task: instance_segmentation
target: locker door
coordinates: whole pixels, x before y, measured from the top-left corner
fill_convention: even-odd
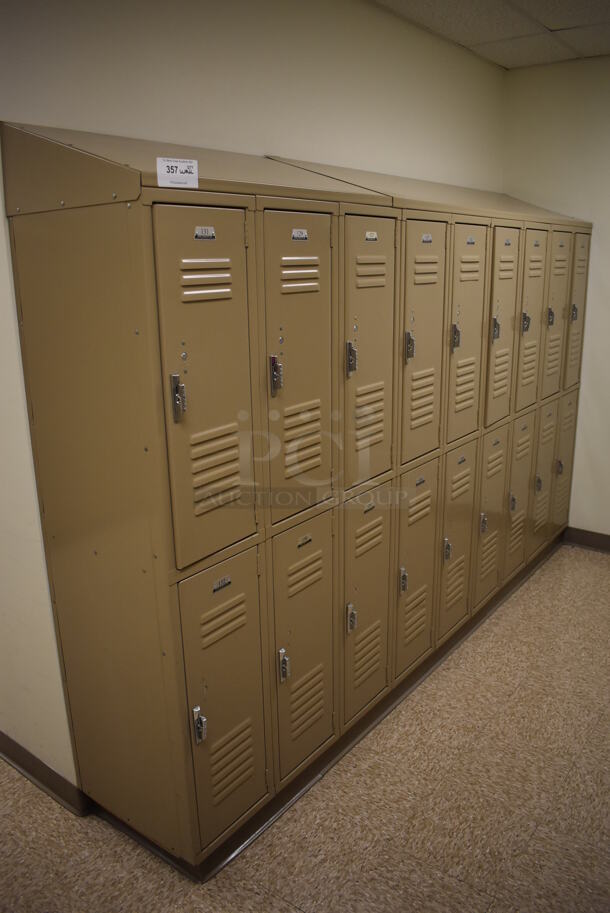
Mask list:
[[[256,531],[253,497],[252,413],[245,244],[245,216],[243,211],[188,206],[154,205],[153,212],[164,392],[176,558],[177,567],[184,567]]]
[[[475,481],[476,480],[477,440],[447,453],[446,460],[444,507],[444,515],[442,555],[443,560],[439,612],[439,637],[444,637],[468,612],[468,601]]]
[[[558,391],[560,387],[564,335],[566,323],[570,259],[572,238],[571,233],[554,231],[551,238],[551,258],[548,305],[543,324],[544,341],[543,346],[542,388],[540,395],[542,399]]]
[[[345,216],[345,227],[345,486],[349,488],[358,482],[371,478],[391,468],[393,339],[394,335],[394,285],[396,220],[358,216]]]
[[[273,541],[273,565],[277,678],[280,773],[283,779],[333,734],[333,671],[332,540],[332,519],[330,511],[275,537]]]
[[[564,388],[568,388],[577,383],[580,378],[580,372],[587,284],[590,244],[590,235],[576,233],[574,242],[572,292],[569,311],[567,315],[567,330],[566,361],[564,383]]]
[[[520,233],[518,228],[494,227],[494,243],[492,289],[487,388],[486,395],[486,425],[491,425],[509,414],[513,373],[513,352],[516,315]]]
[[[432,623],[435,599],[436,511],[437,512],[439,460],[435,459],[402,476],[400,494],[398,598],[398,607],[396,619],[396,676],[400,675],[432,646]]]
[[[482,441],[482,454],[479,523],[476,566],[476,577],[474,602],[476,606],[494,591],[500,582],[506,529],[505,492],[508,457],[508,425],[498,430],[487,434]]]
[[[538,420],[537,449],[533,490],[530,490],[530,505],[526,553],[527,559],[542,545],[547,538],[549,527],[551,500],[553,459],[554,455],[558,413],[558,401],[540,407]]]
[[[344,503],[345,531],[345,718],[346,722],[368,704],[387,685],[388,594],[390,566],[390,516],[391,482]]]
[[[451,347],[448,418],[448,443],[473,431],[478,427],[479,417],[478,413],[480,382],[482,332],[483,328],[487,229],[482,225],[455,225],[453,277],[452,324],[450,330],[450,343]]]
[[[563,395],[559,402],[559,423],[557,443],[553,467],[553,478],[551,524],[553,534],[557,533],[568,521],[572,476],[574,443],[576,430],[577,410],[577,391]]]
[[[525,561],[526,527],[535,438],[535,413],[534,412],[515,420],[513,424],[508,506],[509,510],[504,574],[505,578],[514,571]]]
[[[525,259],[523,279],[522,311],[517,331],[519,335],[519,351],[515,411],[519,411],[536,402],[537,394],[542,312],[544,300],[546,257],[548,231],[528,228],[525,234]]]
[[[265,272],[267,337],[269,444],[272,522],[277,522],[331,495],[331,301],[330,216],[321,214],[267,211],[264,216]]]
[[[440,406],[447,225],[442,222],[408,220],[406,224],[406,274],[404,312],[405,337],[403,341],[402,404],[402,463],[406,462],[437,448],[440,442]]]
[[[210,843],[267,793],[263,706],[260,617],[256,548],[252,549],[193,576],[178,585],[191,737],[202,847]]]

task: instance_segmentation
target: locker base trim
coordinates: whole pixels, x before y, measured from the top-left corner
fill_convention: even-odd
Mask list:
[[[564,542],[604,552],[610,552],[610,534],[605,534],[568,526],[564,532]]]

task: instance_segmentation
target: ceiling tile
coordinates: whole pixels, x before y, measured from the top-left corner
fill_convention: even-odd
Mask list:
[[[575,50],[580,57],[585,57],[605,55],[610,55],[610,23],[563,30],[553,33],[564,43]]]
[[[509,69],[517,67],[545,64],[575,58],[576,54],[557,40],[550,33],[544,33],[482,44],[473,49],[477,54],[491,61]]]
[[[526,14],[512,7],[502,0],[470,0],[458,3],[448,0],[437,2],[433,0],[376,0],[376,4],[390,9],[406,19],[467,47],[514,36],[520,36],[543,32],[543,28]]]
[[[610,21],[610,5],[609,0],[509,0],[512,4],[524,11],[551,30],[564,29]]]

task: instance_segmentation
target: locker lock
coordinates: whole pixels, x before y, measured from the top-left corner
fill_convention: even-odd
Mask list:
[[[549,326],[553,326],[555,321],[555,315],[554,310],[550,307],[549,306],[547,313],[547,325]]]
[[[451,352],[453,353],[456,349],[460,347],[461,343],[461,332],[458,326],[455,323],[451,325]]]
[[[576,304],[572,304],[570,312],[570,318],[572,322],[575,322],[578,318],[578,307]]]
[[[511,512],[515,512],[517,505],[517,499],[515,495],[511,493],[509,496],[509,507]]]
[[[488,517],[486,513],[481,513],[480,518],[480,532],[485,533],[488,529]]]
[[[522,333],[525,333],[529,331],[531,323],[531,317],[525,311],[522,314],[522,324],[521,322]]]
[[[415,357],[415,336],[409,331],[405,331],[405,341],[404,356],[405,364],[407,364],[409,360]]]
[[[346,607],[346,630],[348,635],[357,628],[358,620],[358,616],[357,611],[352,603],[348,603]]]
[[[542,478],[540,476],[536,476],[535,483],[535,488],[536,492],[540,492],[542,490],[543,484]]]
[[[492,342],[500,338],[501,325],[497,317],[494,316],[492,319]]]
[[[453,550],[452,545],[447,537],[445,537],[443,543],[443,559],[448,562],[451,559]]]
[[[187,401],[185,385],[180,380],[180,374],[176,373],[170,373],[170,394],[171,398],[173,419],[175,423],[180,422],[187,409]]]
[[[283,365],[275,355],[270,355],[269,358],[270,384],[270,392],[272,397],[276,396],[279,389],[283,388],[284,383],[283,378]]]
[[[346,374],[348,378],[358,369],[358,350],[354,343],[350,341],[346,341]]]
[[[290,658],[284,648],[280,648],[278,652],[279,674],[280,683],[284,683],[291,675],[291,667]]]
[[[408,576],[405,566],[401,566],[399,573],[399,591],[402,593],[406,592],[408,588]]]
[[[201,744],[207,737],[207,719],[201,712],[199,704],[192,709],[196,744]]]
[[[556,467],[557,474],[559,475],[563,474],[564,470],[564,464],[562,460],[558,458],[557,462]]]

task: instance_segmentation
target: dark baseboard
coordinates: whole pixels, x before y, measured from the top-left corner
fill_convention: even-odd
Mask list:
[[[79,816],[83,816],[89,814],[92,808],[92,804],[86,795],[79,789],[0,730],[0,756],[40,788],[73,813]]]
[[[571,527],[567,527],[564,532],[564,542],[604,552],[610,552],[610,535]]]

